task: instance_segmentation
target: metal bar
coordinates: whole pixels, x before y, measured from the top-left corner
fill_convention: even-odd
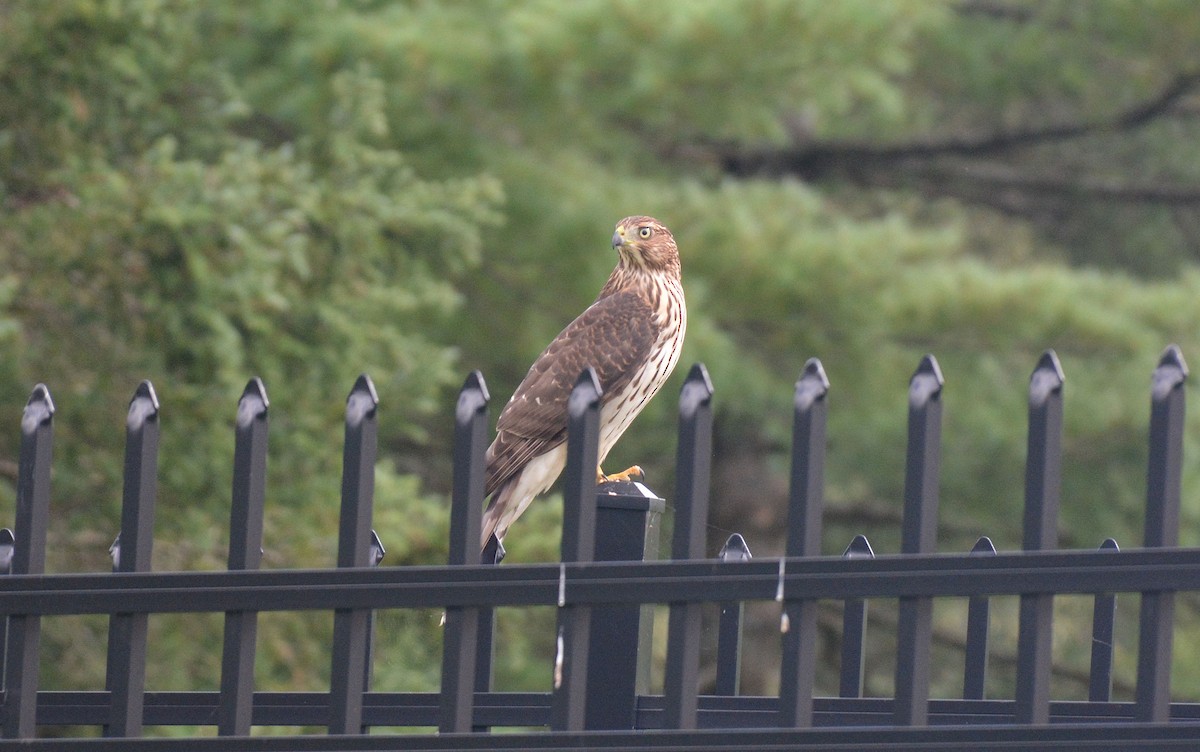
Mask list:
[[[485,479],[485,455],[487,435],[487,408],[490,397],[481,372],[473,371],[467,378],[459,393],[455,413],[453,486],[451,504],[449,565],[477,565],[481,563],[479,546]],[[474,696],[480,608],[448,608],[445,614],[439,731],[443,733],[470,731],[474,712]]]
[[[699,698],[698,727],[739,732],[743,729],[773,727],[778,701],[773,697],[704,695]],[[548,727],[552,695],[546,692],[496,692],[476,695],[476,724],[504,726]],[[364,696],[364,721],[373,725],[404,726],[436,726],[441,700],[436,692],[374,692]],[[256,692],[254,726],[319,726],[329,715],[328,692]],[[145,715],[147,725],[212,725],[220,700],[216,691],[158,692],[146,692]],[[102,724],[107,717],[109,697],[104,691],[43,691],[38,694],[38,724],[54,726]],[[814,703],[814,726],[857,726],[890,727],[893,700],[886,698],[854,698],[820,697]],[[930,700],[930,725],[985,724],[1013,726],[1014,700]],[[1051,722],[1080,725],[1111,722],[1133,723],[1137,707],[1131,702],[1052,701]],[[665,703],[662,695],[645,695],[636,697],[636,720],[632,727],[645,730],[662,729]],[[1172,703],[1170,723],[1196,726],[1200,721],[1200,703]],[[229,739],[229,746],[236,748],[237,742]]]
[[[1095,596],[1093,610],[1092,644],[1090,670],[1089,700],[1095,702],[1107,702],[1111,700],[1116,606],[1116,596],[1110,593],[1102,593]],[[1102,551],[1118,551],[1119,547],[1114,539],[1110,538],[1104,541],[1098,549]]]
[[[862,693],[865,662],[864,648],[867,624],[868,604],[863,598],[851,598],[844,601],[839,691],[840,697],[861,697]],[[856,535],[843,553],[845,559],[869,559],[875,556],[867,538],[862,535]]]
[[[1023,549],[1029,551],[1057,548],[1057,530],[1061,481],[1061,448],[1063,411],[1062,396],[1064,377],[1058,358],[1053,350],[1047,350],[1041,358],[1030,377],[1028,443],[1026,469]],[[1053,596],[1046,594],[1023,595],[1020,600],[1016,684],[1016,722],[1043,724],[1048,722],[1050,675],[1052,663],[1052,634]]]
[[[38,384],[33,390],[24,410],[21,423],[21,442],[16,493],[15,532],[9,566],[12,575],[38,576],[44,573],[49,510],[54,406],[50,393],[44,385]],[[39,680],[40,619],[37,615],[17,613],[9,615],[7,641],[5,645],[3,737],[10,739],[30,739],[36,735],[35,719]]]
[[[636,604],[594,606],[590,628],[585,729],[634,729],[636,722],[636,693],[647,691],[652,647],[653,609]],[[596,489],[597,508],[595,557],[597,561],[638,561],[657,555],[658,521],[664,508],[664,501],[641,483],[605,483]]]
[[[118,544],[114,544],[114,571],[122,573],[149,572],[151,567],[152,542],[157,470],[159,430],[158,416],[159,404],[151,382],[143,381],[135,391],[127,414],[122,521]],[[106,686],[111,694],[111,716],[104,729],[105,737],[134,737],[141,736],[146,657],[147,613],[116,609],[110,619]]]
[[[1164,352],[1153,374],[1147,480],[1147,496],[1144,547],[1175,547],[1178,543],[1185,397],[1184,384],[1189,373],[1178,346],[1171,345]],[[1136,700],[1139,710],[1138,719],[1146,722],[1165,720],[1169,708],[1174,606],[1174,593],[1143,590],[1140,607]]]
[[[415,566],[374,569],[267,570],[236,572],[189,572],[126,574],[60,574],[7,577],[0,592],[0,614],[67,615],[131,613],[199,613],[237,610],[292,611],[344,609],[556,605],[563,569],[573,602],[594,604],[691,602],[708,603],[730,600],[774,600],[780,580],[778,559],[725,564],[712,561],[612,562],[589,565],[527,564],[502,567]],[[1027,593],[1085,594],[1153,591],[1200,591],[1200,548],[1099,551],[1094,550],[1035,553],[1007,552],[985,559],[951,555],[879,556],[872,560],[847,562],[838,557],[786,560],[785,589],[803,599],[1000,596]]]
[[[968,609],[966,643],[964,654],[964,680],[963,699],[984,700],[987,674],[990,609],[990,599],[984,596],[974,596],[968,599]],[[978,539],[969,555],[976,556],[996,556],[996,550],[989,537],[983,536]]]
[[[813,358],[807,362],[795,385],[793,405],[793,444],[786,552],[787,557],[819,556],[821,552],[825,453],[826,445],[827,397],[829,383],[820,360]]]
[[[238,403],[235,430],[235,442],[228,570],[258,569],[262,555],[263,520],[266,478],[268,418],[269,402],[265,387],[258,377],[248,382]]]
[[[377,452],[377,395],[372,381],[364,374],[358,378],[347,399],[341,506],[337,563],[339,568],[361,568],[371,566],[371,528],[374,482],[374,469]],[[369,629],[371,608],[335,609],[331,677],[331,712],[328,728],[330,734],[354,734],[362,731],[362,699],[369,671]]]
[[[726,601],[721,603],[718,624],[715,695],[738,695],[740,686],[740,669],[743,605],[742,601]],[[718,554],[718,559],[723,562],[748,561],[752,559],[751,553],[743,537],[735,533],[730,536]]]
[[[372,688],[375,642],[375,636],[376,610],[370,609],[367,624],[364,679],[362,688],[364,693],[370,692]],[[386,550],[376,532],[373,528],[370,532],[370,541],[368,545],[368,566],[375,567],[379,566],[386,554]],[[370,730],[369,725],[364,723],[361,727],[361,733],[368,734]]]
[[[596,475],[598,465],[601,387],[594,369],[589,366],[579,376],[568,399],[568,438],[563,490],[564,503],[561,557],[563,563],[589,563],[594,559],[596,511]],[[558,597],[557,654],[555,658],[551,726],[554,731],[581,731],[584,727],[587,703],[587,682],[591,605],[579,605],[568,599],[569,592],[564,575]]]
[[[1057,529],[1061,481],[1061,457],[1064,375],[1058,358],[1054,350],[1047,350],[1041,357],[1030,378],[1028,401],[1029,414],[1023,535],[1023,550],[1053,550],[1057,545]]]
[[[672,558],[678,560],[704,559],[706,526],[708,513],[712,431],[711,399],[714,391],[704,364],[697,363],[692,368],[681,390],[679,405],[679,431],[676,468],[677,481]],[[669,609],[667,658],[665,667],[666,723],[669,728],[684,729],[695,728],[699,677],[699,659],[701,612],[698,603],[672,602]]]
[[[263,383],[257,377],[248,383],[239,401],[236,421],[228,570],[258,569],[261,563],[267,452],[267,413],[269,403]],[[225,614],[220,703],[218,714],[218,734],[248,736],[251,727],[257,628],[257,611],[232,611]]]
[[[332,738],[315,736],[268,737],[264,736],[239,738],[237,749],[247,752],[342,752],[396,750],[407,752],[445,752],[449,750],[626,750],[630,752],[720,750],[751,752],[769,749],[802,749],[811,752],[845,752],[849,750],[888,750],[892,752],[926,752],[932,750],[1019,750],[1023,752],[1055,752],[1066,750],[1189,752],[1195,749],[1196,729],[1190,724],[1163,725],[1131,722],[1111,722],[1088,724],[1056,724],[1038,727],[985,724],[922,728],[870,727],[791,729],[744,729],[734,734],[722,729],[617,731],[563,734],[529,732],[493,735],[453,734],[436,735],[408,734]],[[0,750],[39,750],[103,752],[225,752],[231,748],[228,738],[192,738],[188,739],[86,740],[45,739],[0,743]]]
[[[820,360],[809,359],[795,385],[793,405],[792,473],[790,486],[786,556],[791,557],[813,557],[821,554],[825,452],[826,448],[827,396],[829,383]],[[812,724],[812,703],[819,644],[816,634],[817,602],[812,600],[794,600],[784,593],[783,614],[787,628],[783,633],[781,649],[780,700],[780,726],[785,727],[806,727]]]
[[[0,575],[5,576],[12,574],[12,563],[15,546],[15,536],[10,528],[0,528]],[[0,691],[4,685],[4,679],[7,675],[7,651],[9,628],[9,618],[0,617]],[[3,733],[3,713],[0,713],[0,737]]]
[[[679,440],[677,450],[677,493],[672,551],[672,557],[677,560],[704,558],[706,536],[712,445],[712,425],[711,402],[713,388],[704,364],[697,363],[691,369],[681,389],[679,404]]]
[[[938,502],[938,485],[942,404],[940,398],[944,382],[938,363],[932,355],[925,355],[910,381],[908,435],[901,545],[902,553],[931,553],[935,549]],[[901,597],[899,604],[897,632],[897,657],[895,677],[895,722],[899,725],[922,725],[926,722],[929,688],[932,629],[932,601],[928,598]]]
[[[474,685],[476,693],[491,692],[493,679],[492,675],[494,652],[494,604],[483,604],[479,609],[479,623],[477,635],[477,645],[475,662],[476,666]],[[498,567],[505,554],[503,547],[496,536],[491,535],[481,554],[481,566]],[[479,599],[464,601],[463,606],[473,606],[481,604]],[[475,724],[471,730],[479,732],[487,731],[487,727]]]

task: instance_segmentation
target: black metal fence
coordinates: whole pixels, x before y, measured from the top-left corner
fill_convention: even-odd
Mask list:
[[[261,381],[250,381],[238,405],[228,572],[153,573],[149,570],[158,442],[158,402],[149,382],[138,386],[128,413],[123,510],[112,574],[44,574],[54,407],[46,387],[36,387],[23,414],[15,535],[0,535],[0,554],[9,554],[11,572],[0,584],[0,614],[7,616],[1,749],[174,750],[574,749],[675,750],[1197,749],[1200,744],[1200,704],[1170,701],[1174,593],[1200,590],[1200,550],[1177,548],[1186,366],[1177,348],[1169,347],[1153,372],[1145,533],[1142,549],[1054,550],[1059,501],[1063,375],[1053,351],[1042,356],[1030,381],[1023,552],[997,552],[984,537],[968,555],[935,554],[943,381],[936,359],[924,357],[911,381],[901,554],[875,557],[866,538],[856,538],[843,557],[821,556],[827,381],[819,361],[809,361],[797,382],[786,557],[753,560],[737,535],[714,561],[703,559],[711,447],[711,385],[703,366],[694,366],[682,388],[671,560],[655,560],[658,519],[664,503],[637,483],[594,487],[600,389],[592,371],[583,372],[571,395],[561,563],[495,566],[478,555],[489,394],[479,373],[469,376],[457,401],[449,565],[375,568],[383,549],[371,530],[377,399],[370,379],[361,376],[348,397],[337,569],[260,571],[268,402]],[[258,613],[305,610],[334,612],[330,692],[256,692],[253,673]],[[439,693],[390,693],[369,691],[373,610],[445,608],[442,686]],[[208,612],[226,615],[220,691],[146,692],[147,616]],[[548,606],[558,611],[554,690],[544,693],[494,692],[491,686],[492,618],[495,607]],[[40,619],[81,613],[110,616],[107,689],[92,692],[38,690]],[[1052,602],[1061,593],[1095,597],[1089,700],[1059,701],[1050,698]],[[782,652],[779,697],[737,695],[741,603],[756,600],[780,603]],[[962,699],[929,697],[933,599],[968,598]],[[899,604],[894,698],[862,698],[866,599],[895,599]],[[1016,691],[1011,699],[985,699],[990,597],[1020,596]],[[1141,595],[1135,701],[1114,703],[1111,696],[1115,599],[1119,592]],[[839,697],[815,697],[818,604],[823,599],[844,604]],[[647,604],[669,604],[664,694],[645,693]],[[716,694],[698,694],[702,605],[720,604]],[[143,725],[214,726],[218,737],[141,739]],[[38,728],[53,726],[101,726],[104,739],[36,739]],[[255,726],[326,726],[328,735],[250,736]],[[429,727],[428,733],[370,734],[373,727]],[[491,734],[493,727],[545,728]]]

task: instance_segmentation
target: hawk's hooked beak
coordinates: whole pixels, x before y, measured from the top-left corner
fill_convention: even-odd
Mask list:
[[[624,234],[621,229],[617,229],[613,234],[611,242],[614,249],[621,247],[624,243]]]

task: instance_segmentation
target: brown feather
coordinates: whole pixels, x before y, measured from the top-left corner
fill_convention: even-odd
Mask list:
[[[498,418],[497,435],[487,451],[485,492],[491,499],[483,519],[483,544],[494,531],[500,539],[535,494],[544,491],[562,469],[561,447],[566,440],[567,404],[571,390],[581,372],[590,365],[595,370],[603,391],[601,402],[601,458],[666,379],[677,360],[686,324],[686,311],[680,279],[680,261],[675,241],[668,229],[650,217],[633,216],[619,222],[612,241],[620,260],[592,305],[566,327],[537,358]]]
[[[567,402],[571,390],[580,373],[589,366],[595,368],[602,390],[602,405],[628,383],[635,371],[635,364],[646,359],[657,335],[649,302],[636,291],[623,290],[598,299],[555,338],[536,360],[502,412],[497,424],[497,439],[488,450],[486,494],[491,494],[532,457],[566,440]]]

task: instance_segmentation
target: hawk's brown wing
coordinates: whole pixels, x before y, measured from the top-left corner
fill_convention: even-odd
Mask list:
[[[620,390],[649,357],[657,335],[653,310],[647,300],[634,291],[621,291],[597,300],[557,336],[536,360],[498,419],[496,438],[487,453],[486,494],[490,495],[530,460],[566,441],[567,405],[570,392],[580,373],[588,366],[594,367],[604,393],[602,403]]]

